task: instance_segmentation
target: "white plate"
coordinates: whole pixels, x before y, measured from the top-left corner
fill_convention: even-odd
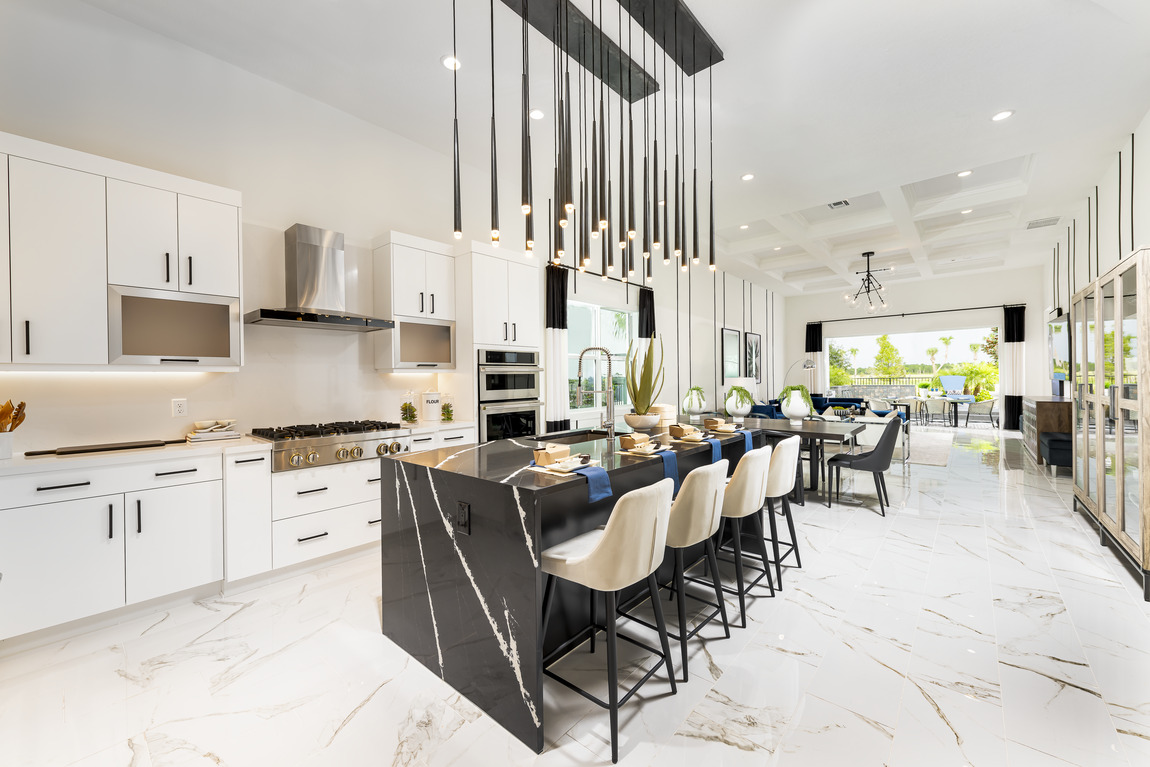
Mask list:
[[[598,465],[599,461],[594,459],[588,464],[579,463],[570,465],[569,468],[562,468],[564,464],[555,464],[547,466],[541,468],[546,471],[557,474],[564,475],[569,475],[578,469],[590,466]]]

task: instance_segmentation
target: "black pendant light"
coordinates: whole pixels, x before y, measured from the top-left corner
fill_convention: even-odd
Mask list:
[[[495,52],[494,29],[494,0],[490,0],[490,30],[491,52],[491,101],[492,105],[491,122],[491,240],[494,247],[498,247],[499,241],[498,199],[497,176],[496,127],[495,98]]]
[[[657,192],[655,196],[663,201],[663,223],[661,240],[663,245],[663,264],[668,266],[671,262],[672,243],[669,237],[670,209],[671,204],[667,180],[668,172],[665,165],[663,172],[662,197]],[[664,124],[664,144],[668,150],[670,146],[666,139],[669,119],[667,108],[667,57],[666,36],[664,31],[663,42],[663,77],[662,81]]]
[[[598,147],[599,117],[596,112],[593,102],[597,86],[593,80],[591,86],[592,90],[591,119],[590,146],[590,199],[591,205],[590,210],[585,210],[584,214],[588,217],[589,223],[587,230],[592,239],[597,239],[599,235],[599,227],[598,223],[601,217],[601,207],[599,175],[599,151]],[[595,7],[593,3],[591,10],[593,28],[598,32],[598,27],[594,25]],[[592,43],[594,49],[598,49],[599,43],[597,37]]]
[[[633,121],[634,101],[632,43],[632,33],[633,23],[629,17],[627,26],[628,34],[628,97],[628,184],[627,188],[628,196],[627,236],[629,241],[633,241],[636,235],[635,196],[635,178],[634,127]],[[628,248],[628,273],[633,275],[634,271],[633,249]]]
[[[644,260],[649,262],[652,249],[651,214],[650,173],[650,166],[648,149],[650,140],[649,127],[647,93],[644,89],[643,106],[643,139],[644,149],[643,172],[643,240],[642,255]],[[643,52],[643,69],[646,73],[647,63],[647,53],[646,34],[641,41]],[[643,27],[646,27],[645,11],[644,10]],[[647,272],[649,278],[649,268]]]
[[[708,70],[709,84],[708,88],[709,96],[709,140],[710,158],[709,162],[710,176],[709,209],[710,214],[709,221],[709,270],[716,271],[715,254],[715,212],[714,189],[713,130],[713,63],[711,63]]]
[[[458,116],[457,76],[460,64],[457,55],[456,26],[456,1],[452,0],[452,26],[453,48],[452,52],[453,88],[453,130],[454,134],[453,141],[454,159],[453,166],[454,186],[453,190],[454,202],[454,239],[462,239],[460,161],[460,154]]]
[[[659,218],[659,162],[658,139],[658,97],[656,93],[652,100],[653,116],[653,141],[652,184],[653,188],[652,209],[652,238],[651,246],[652,252],[660,250],[661,246]],[[653,20],[657,27],[658,17],[657,8],[653,13]],[[652,35],[652,44],[653,54],[658,55],[654,50],[655,41]],[[657,70],[658,64],[657,59],[654,64]]]
[[[528,7],[525,3],[523,11],[522,32],[522,137],[521,177],[522,211],[525,216],[525,252],[528,257],[532,256],[534,245],[533,216],[531,187],[532,179],[530,133],[529,56]]]
[[[698,219],[699,209],[698,186],[697,141],[697,72],[692,78],[692,124],[693,162],[693,193],[692,214],[693,224],[692,247],[692,263],[697,265],[700,261],[699,246],[699,234]],[[692,34],[692,62],[695,56],[695,39]]]
[[[605,98],[606,82],[600,77],[599,108],[599,175],[598,179],[600,206],[597,219],[597,228],[604,233],[608,228],[610,208],[607,198],[609,183],[609,171],[607,133],[609,127],[607,117],[609,113],[605,109]],[[606,59],[604,36],[602,29],[603,19],[602,0],[599,0],[599,25],[597,29],[600,57],[600,67],[609,74],[609,63]]]
[[[619,217],[617,230],[621,261],[621,271],[625,276],[628,268],[626,256],[627,235],[626,196],[625,192],[626,176],[626,154],[624,113],[625,109],[625,98],[622,94],[623,76],[620,68],[620,103],[619,126],[619,150],[618,207]],[[620,3],[619,13],[620,46],[622,42],[622,6]],[[622,67],[622,58],[620,58],[620,67]]]

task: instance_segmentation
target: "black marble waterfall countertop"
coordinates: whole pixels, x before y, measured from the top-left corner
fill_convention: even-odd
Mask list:
[[[406,463],[429,467],[464,476],[514,486],[520,490],[544,494],[560,490],[574,482],[586,482],[582,474],[560,475],[529,468],[535,449],[542,448],[549,441],[521,438],[500,440],[477,445],[444,448],[402,456],[396,459]],[[572,443],[563,438],[573,454],[580,453],[588,454],[614,477],[661,461],[657,454],[648,457],[619,454],[618,437],[615,442],[615,451],[607,451],[605,438],[600,435],[588,435],[587,440]],[[712,450],[709,443],[694,444],[672,440],[670,447],[678,456]],[[713,434],[724,446],[745,440],[741,432],[730,434]],[[755,435],[760,429],[747,425],[746,429]],[[553,438],[563,435],[548,435]]]

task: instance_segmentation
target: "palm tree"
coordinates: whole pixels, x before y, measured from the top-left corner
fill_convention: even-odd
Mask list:
[[[949,347],[955,337],[951,336],[946,336],[944,337],[940,337],[940,342],[944,345],[945,349],[944,354],[944,365],[948,363],[949,359]]]
[[[853,364],[855,358],[859,350],[855,348],[848,349],[849,357],[852,373],[853,374],[857,373],[857,370]]]
[[[936,357],[939,351],[938,347],[931,347],[926,349],[932,368],[932,375],[937,374],[938,368],[936,361]]]
[[[969,347],[974,357],[974,362],[977,363],[978,361],[978,355],[981,349],[981,344],[977,343],[970,343]]]

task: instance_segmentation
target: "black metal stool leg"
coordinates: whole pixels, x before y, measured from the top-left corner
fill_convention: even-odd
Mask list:
[[[610,721],[612,756],[612,763],[618,763],[618,715],[619,705],[617,657],[616,609],[617,607],[616,596],[613,591],[606,591],[604,595],[606,616],[608,668],[608,696]]]
[[[789,501],[784,495],[781,500],[783,512],[788,526],[791,541],[791,545],[796,558],[796,567],[802,568],[801,558],[797,541],[796,531],[790,507]]]
[[[675,548],[674,553],[674,569],[675,588],[678,593],[678,616],[679,626],[678,631],[680,642],[683,676],[682,681],[687,683],[688,679],[687,623],[685,601],[684,557],[682,549]]]
[[[757,528],[760,552],[763,562],[764,575],[767,581],[771,596],[775,596],[775,588],[771,574],[771,566],[768,558],[765,537],[761,518],[757,514],[752,516],[753,524]]]
[[[706,561],[708,562],[722,619],[726,638],[730,638],[730,628],[728,620],[717,561],[715,549],[713,542],[710,538],[705,541]]]
[[[737,586],[740,609],[740,619],[742,628],[746,628],[745,597],[741,537],[741,519],[731,519],[730,521],[734,531],[733,543]]]
[[[767,513],[771,533],[772,545],[776,570],[776,579],[780,590],[782,589],[781,566],[780,551],[777,528],[773,503],[773,499],[767,499]]]
[[[595,653],[596,641],[596,631],[595,627],[596,623],[596,593],[594,589],[589,589],[589,606],[590,624],[592,628],[589,643],[589,648],[591,653]]]
[[[669,639],[661,604],[657,597],[658,585],[653,572],[648,578],[648,586],[654,611],[664,659],[667,669],[669,681],[672,693],[677,693],[675,677],[669,646]],[[682,626],[679,633],[684,633]]]

